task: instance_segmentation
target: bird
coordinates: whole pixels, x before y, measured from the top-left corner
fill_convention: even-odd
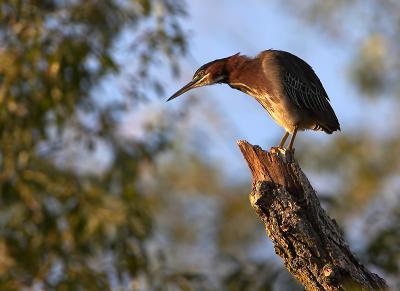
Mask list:
[[[225,84],[255,98],[258,102],[269,114],[276,123],[286,130],[279,144],[278,148],[284,148],[289,134],[293,134],[288,149],[292,151],[297,132],[307,130],[322,131],[329,134],[340,129],[340,125],[333,109],[330,104],[330,100],[320,80],[310,65],[294,54],[280,50],[269,49],[261,52],[253,58],[238,53],[231,56],[212,61],[200,67],[195,73],[191,81],[171,96],[167,101],[174,99],[192,89],[215,84]]]

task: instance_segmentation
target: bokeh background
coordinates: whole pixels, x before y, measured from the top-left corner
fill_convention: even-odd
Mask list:
[[[400,2],[395,0],[340,1],[336,0],[243,1],[121,0],[3,0],[0,4],[0,290],[302,290],[283,267],[248,201],[251,177],[235,142],[240,138],[268,149],[277,144],[283,132],[253,99],[224,85],[198,89],[169,103],[164,101],[190,79],[197,67],[209,61],[239,52],[251,56],[270,48],[288,50],[311,64],[325,86],[341,124],[342,131],[331,136],[316,132],[301,133],[296,140],[296,155],[329,213],[338,220],[352,248],[368,267],[385,278],[394,290],[400,289],[400,60]]]

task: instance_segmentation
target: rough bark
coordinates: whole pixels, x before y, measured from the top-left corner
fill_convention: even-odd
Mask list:
[[[304,286],[308,290],[373,290],[388,289],[385,281],[377,275],[367,270],[350,250],[336,221],[330,218],[321,206],[314,190],[293,156],[293,152],[276,148],[272,148],[270,152],[263,151],[260,147],[251,145],[245,141],[239,141],[238,145],[253,175],[253,183],[250,201],[252,206],[264,224],[268,235],[273,242],[276,254],[282,258],[286,267]]]

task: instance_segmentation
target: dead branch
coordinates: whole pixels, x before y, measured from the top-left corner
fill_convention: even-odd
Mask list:
[[[274,245],[275,251],[284,261],[286,267],[304,286],[308,290],[371,290],[388,289],[385,281],[377,275],[367,270],[350,250],[335,220],[330,218],[321,206],[318,197],[293,156],[293,152],[272,148],[270,152],[264,151],[259,146],[254,146],[245,141],[239,141],[238,145],[253,175],[253,183],[250,201],[252,206],[265,225],[267,233]]]

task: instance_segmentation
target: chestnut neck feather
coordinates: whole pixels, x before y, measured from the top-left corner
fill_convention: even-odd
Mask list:
[[[237,54],[227,59],[225,65],[225,69],[226,83],[229,84],[237,82],[241,82],[240,81],[243,71],[246,71],[252,67],[248,65],[251,61],[251,59],[245,56],[242,56]]]
[[[238,55],[234,55],[226,60],[224,65],[225,71],[225,79],[224,83],[228,84],[229,86],[233,88],[241,91],[252,96],[256,96],[261,91],[259,87],[261,85],[259,81],[264,81],[264,74],[262,69],[261,62],[257,62],[257,60],[244,56]],[[265,84],[269,82],[267,82],[260,82]]]

